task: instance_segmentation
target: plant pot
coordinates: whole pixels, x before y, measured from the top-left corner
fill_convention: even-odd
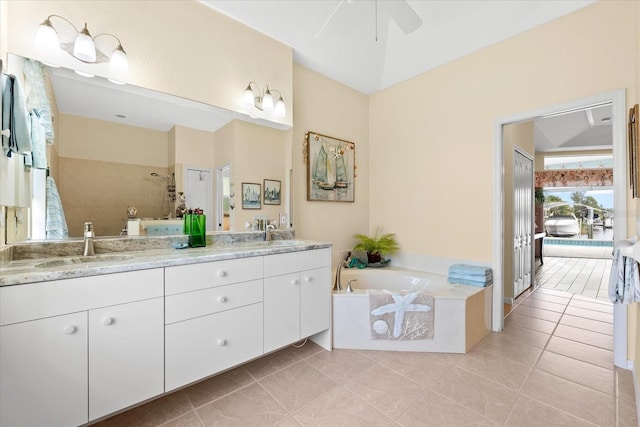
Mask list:
[[[369,264],[380,263],[382,259],[380,254],[378,253],[367,253],[367,257],[368,261]]]

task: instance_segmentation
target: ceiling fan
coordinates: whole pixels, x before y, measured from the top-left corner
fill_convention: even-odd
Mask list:
[[[384,1],[384,5],[385,11],[404,33],[408,34],[416,30],[422,25],[423,21],[405,0],[395,0],[391,1]],[[350,5],[362,0],[341,0],[333,11],[325,21],[316,35],[316,39],[320,35],[327,25],[345,4]],[[373,4],[375,11],[375,40],[378,41],[378,7],[379,0],[368,1]]]

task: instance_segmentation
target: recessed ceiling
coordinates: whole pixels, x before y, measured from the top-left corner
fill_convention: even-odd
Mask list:
[[[403,33],[392,16],[394,0],[316,0],[294,1],[270,0],[200,0],[206,5],[293,48],[295,62],[366,94],[373,93],[473,52],[591,4],[594,0],[548,1],[533,0],[511,1],[457,0],[431,1],[406,0],[408,4],[423,22],[418,29],[408,34]]]
[[[612,136],[612,106],[608,104],[568,113],[559,113],[546,118],[539,118],[534,121],[534,138],[536,152],[549,152],[587,150],[611,149],[613,145]]]

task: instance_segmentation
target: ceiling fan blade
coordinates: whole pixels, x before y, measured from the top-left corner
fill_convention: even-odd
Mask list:
[[[389,15],[404,33],[408,34],[416,30],[421,26],[423,22],[410,5],[404,0],[399,0],[395,1],[385,2]]]
[[[317,39],[327,25],[331,20],[333,17],[345,2],[347,0],[341,0],[333,11],[325,21],[319,30],[314,37]]]

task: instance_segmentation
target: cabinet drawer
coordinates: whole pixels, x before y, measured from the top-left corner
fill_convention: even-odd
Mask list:
[[[263,354],[263,304],[259,303],[235,309],[165,326],[165,391],[169,391],[224,370],[259,356]]]
[[[4,287],[0,288],[0,325],[8,324],[65,314],[163,296],[163,269],[152,269],[79,278]]]
[[[255,303],[262,302],[263,298],[263,280],[255,280],[248,282],[238,283],[230,285],[215,287],[203,290],[171,295],[166,297],[165,304],[165,323],[169,324],[193,318],[228,310]]]
[[[212,262],[179,266],[169,267],[165,269],[165,292],[167,295],[204,289],[212,287],[253,280],[262,278],[263,270],[263,261],[262,257],[252,257],[247,258]]]
[[[330,266],[330,248],[321,249],[288,253],[269,255],[264,257],[264,276],[267,277],[282,275],[300,271]]]

